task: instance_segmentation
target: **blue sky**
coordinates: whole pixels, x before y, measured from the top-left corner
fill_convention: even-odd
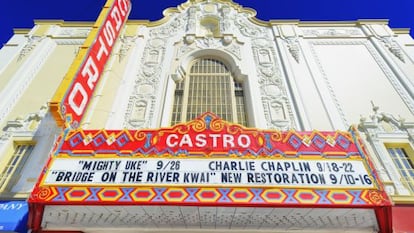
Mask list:
[[[338,20],[353,21],[359,19],[388,19],[390,27],[395,28],[411,28],[411,36],[414,37],[414,0],[235,0],[238,4],[256,9],[258,18],[263,20],[276,19],[298,19],[303,21]],[[96,19],[106,0],[72,0],[68,1],[56,0],[3,0],[0,10],[0,46],[9,40],[13,33],[13,28],[32,28],[34,19],[61,19],[67,21],[92,21]],[[162,12],[165,8],[177,5],[184,2],[184,0],[132,0],[133,4],[132,11],[128,19],[145,19],[156,20],[162,18]]]

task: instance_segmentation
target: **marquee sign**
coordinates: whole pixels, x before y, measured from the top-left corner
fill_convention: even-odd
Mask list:
[[[30,198],[30,202],[67,203],[99,203],[112,202],[151,204],[185,203],[190,204],[248,204],[260,203],[264,205],[272,204],[288,205],[292,204],[345,205],[372,206],[383,205],[389,202],[365,153],[363,147],[354,131],[346,132],[307,132],[262,130],[245,128],[239,125],[227,123],[209,112],[194,120],[168,128],[148,130],[68,130],[63,134],[40,179]]]
[[[80,181],[84,186],[94,186],[98,185],[105,186],[111,185],[134,186],[162,185],[167,186],[218,186],[225,185],[229,187],[234,186],[247,186],[252,187],[256,186],[313,188],[317,187],[330,188],[374,188],[374,183],[365,166],[363,161],[359,160],[351,161],[334,159],[330,160],[300,159],[283,159],[279,160],[271,159],[213,159],[209,158],[197,159],[178,158],[174,159],[146,158],[140,159],[118,158],[78,159],[55,158],[51,164],[44,180],[43,185],[56,185],[71,186],[78,185]]]
[[[73,128],[77,128],[84,114],[92,96],[94,90],[102,74],[116,40],[119,36],[120,32],[128,17],[131,8],[131,4],[129,0],[108,0],[101,13],[92,30],[78,54],[52,100],[49,104],[53,115],[58,124],[62,125],[66,122]]]

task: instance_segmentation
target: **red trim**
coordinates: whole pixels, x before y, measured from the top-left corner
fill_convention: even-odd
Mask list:
[[[38,204],[29,203],[29,210],[28,225],[29,227],[32,231],[32,233],[42,232],[41,229],[41,224],[43,217],[44,209],[44,205]]]
[[[376,214],[379,227],[379,233],[388,233],[393,232],[392,229],[392,207],[390,206],[384,206],[386,207],[377,208],[376,210]]]
[[[398,205],[392,207],[392,212],[393,228],[393,232],[397,233],[401,233],[414,232],[413,216],[414,214],[414,205]]]

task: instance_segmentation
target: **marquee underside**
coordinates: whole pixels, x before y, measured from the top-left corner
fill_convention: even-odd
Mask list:
[[[184,230],[194,231],[215,230],[252,231],[279,231],[283,232],[290,231],[298,232],[302,230],[319,232],[324,231],[329,232],[341,230],[360,232],[372,232],[378,230],[378,225],[374,209],[342,208],[272,208],[262,207],[258,208],[250,207],[208,207],[186,206],[117,206],[104,205],[97,206],[65,205],[50,205],[45,207],[41,226],[43,230],[81,230],[85,232],[100,232],[104,229],[109,232],[114,229],[127,231],[132,230],[136,232],[140,230],[147,232],[158,232],[175,230],[180,232]]]

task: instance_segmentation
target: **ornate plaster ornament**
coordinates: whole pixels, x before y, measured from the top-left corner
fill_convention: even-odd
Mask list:
[[[384,43],[385,47],[396,57],[404,63],[405,63],[405,60],[402,49],[400,47],[397,42],[390,37],[382,37],[380,40]]]
[[[120,38],[121,46],[117,55],[118,55],[119,62],[123,62],[122,61],[126,56],[128,52],[133,46],[137,38],[137,36],[121,36]]]
[[[287,44],[288,49],[290,53],[297,63],[299,63],[300,49],[298,40],[295,36],[295,38],[289,38],[285,39],[285,41]]]
[[[347,37],[362,36],[363,34],[361,30],[356,28],[338,28],[326,29],[318,28],[314,28],[312,29],[302,30],[304,36],[307,37]]]
[[[17,60],[18,61],[22,60],[25,56],[29,54],[36,46],[39,43],[45,38],[45,36],[41,37],[29,35],[29,36],[25,45],[20,52],[18,57]]]

